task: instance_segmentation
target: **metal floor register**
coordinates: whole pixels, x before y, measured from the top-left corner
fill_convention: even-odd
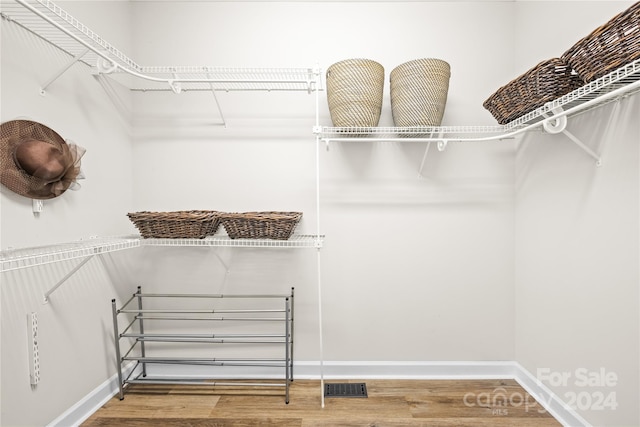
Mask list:
[[[325,391],[324,393],[325,397],[361,397],[365,398],[368,397],[365,383],[332,383],[330,384],[325,384]]]

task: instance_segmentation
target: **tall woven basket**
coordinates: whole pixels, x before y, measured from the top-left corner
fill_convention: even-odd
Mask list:
[[[450,75],[450,67],[448,63],[440,59],[427,58],[413,60],[402,64],[393,69],[390,74],[390,89],[392,113],[394,125],[400,127],[431,126],[440,126],[443,117],[448,94]]]
[[[326,75],[328,104],[333,125],[337,127],[373,127],[377,126],[380,118],[383,98],[384,76],[384,67],[375,61],[367,59],[348,59],[333,64],[327,70]]]

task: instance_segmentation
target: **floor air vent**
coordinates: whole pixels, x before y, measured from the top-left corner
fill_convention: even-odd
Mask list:
[[[367,396],[366,383],[332,383],[330,384],[325,384],[325,397],[361,397],[366,398]]]

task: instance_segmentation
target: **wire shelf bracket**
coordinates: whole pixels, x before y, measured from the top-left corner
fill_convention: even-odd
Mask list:
[[[597,166],[601,166],[602,163],[601,158],[595,151],[590,148],[578,138],[566,129],[568,121],[567,115],[559,115],[563,111],[561,107],[557,107],[553,110],[554,116],[543,119],[543,127],[544,131],[550,134],[557,134],[562,133],[595,160]]]
[[[64,283],[71,277],[90,260],[96,255],[91,255],[81,260],[71,271],[70,271],[49,290],[44,294],[43,301],[44,304],[48,304],[50,295],[54,292]]]

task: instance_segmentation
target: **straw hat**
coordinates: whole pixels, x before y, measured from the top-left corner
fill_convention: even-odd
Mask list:
[[[14,120],[0,124],[0,180],[2,184],[12,191],[22,196],[34,199],[50,199],[59,196],[67,190],[79,186],[76,181],[80,174],[80,160],[85,151],[82,147],[67,142],[53,130],[39,123],[27,120]]]

